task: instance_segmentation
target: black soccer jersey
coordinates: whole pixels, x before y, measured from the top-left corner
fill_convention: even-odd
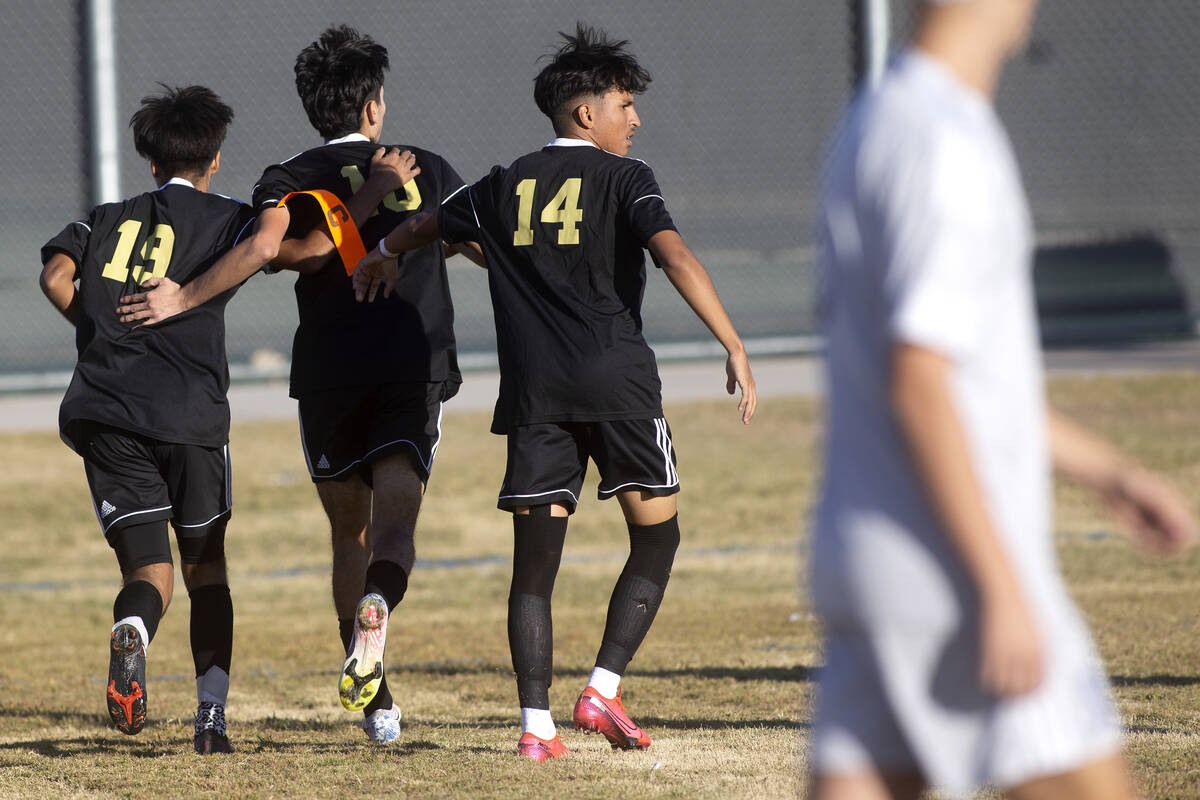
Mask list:
[[[654,357],[642,334],[641,306],[646,280],[644,249],[653,234],[675,229],[651,169],[640,160],[614,155],[585,143],[570,147],[557,140],[541,150],[518,159],[508,168],[495,167],[485,178],[449,199],[439,210],[441,236],[451,242],[478,241],[486,257],[496,326],[501,382],[491,430],[503,434],[513,425],[555,421],[592,421],[661,417],[661,387]]]
[[[336,255],[317,273],[298,276],[295,285],[299,320],[292,351],[291,392],[293,398],[315,390],[396,382],[449,382],[452,393],[461,381],[455,350],[452,305],[441,242],[401,255],[399,277],[390,298],[377,297],[374,303],[356,303],[351,281]],[[363,138],[316,147],[266,169],[252,195],[255,208],[274,205],[290,191],[318,189],[329,190],[345,201],[365,183],[371,159],[378,146]],[[400,146],[414,154],[421,173],[402,190],[391,193],[360,230],[364,245],[369,250],[396,225],[418,210],[436,207],[446,196],[463,186],[463,181],[441,156],[416,147]]]
[[[231,289],[201,305],[150,327],[120,322],[116,310],[119,298],[136,290],[142,280],[165,276],[182,285],[206,270],[250,228],[254,217],[253,207],[222,196],[198,191],[185,182],[171,182],[157,190],[120,202],[97,206],[85,221],[73,222],[41,248],[43,264],[59,251],[75,260],[79,284],[76,322],[77,366],[60,408],[59,422],[63,440],[78,452],[81,446],[72,436],[77,421],[90,419],[173,443],[218,447],[228,442],[229,410],[226,395],[229,383],[225,344],[224,308],[236,289]]]

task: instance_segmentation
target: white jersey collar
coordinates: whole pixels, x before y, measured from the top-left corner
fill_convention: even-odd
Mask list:
[[[582,139],[572,138],[558,137],[548,143],[545,147],[591,147],[599,149],[594,143]]]
[[[324,145],[331,145],[352,142],[370,142],[369,138],[359,132],[355,132],[346,136],[326,141]]]
[[[179,185],[194,189],[195,187],[193,183],[185,179],[178,177],[173,177],[158,188],[160,190],[170,185]]]

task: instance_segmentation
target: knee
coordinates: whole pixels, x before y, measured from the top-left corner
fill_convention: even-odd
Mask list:
[[[219,560],[200,563],[182,563],[181,567],[185,588],[190,592],[202,587],[210,585],[227,585],[228,581],[227,576],[226,562],[223,557]]]
[[[167,562],[159,562],[138,567],[123,574],[123,585],[127,586],[135,582],[144,582],[149,584],[157,590],[161,602],[162,614],[166,613],[173,595],[174,573],[173,563]]]
[[[539,506],[531,509],[529,514],[517,514],[513,516],[514,530],[514,550],[512,592],[516,594],[526,594],[544,597],[551,595],[561,558],[567,524],[567,516],[555,516],[550,506]]]
[[[670,575],[675,555],[680,542],[680,535],[677,515],[667,520],[653,525],[628,525],[630,540],[630,555],[627,567],[631,572],[652,581],[661,587],[665,587]]]

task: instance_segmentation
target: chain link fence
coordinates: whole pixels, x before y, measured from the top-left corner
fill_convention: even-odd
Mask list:
[[[208,84],[236,110],[213,190],[246,200],[263,167],[320,143],[294,93],[292,66],[295,54],[329,24],[347,22],[374,36],[391,51],[385,141],[419,145],[443,154],[467,181],[544,144],[553,134],[531,99],[538,62],[579,19],[626,39],[655,79],[638,104],[643,124],[631,153],[653,166],[680,230],[705,263],[743,336],[759,340],[761,349],[799,347],[814,330],[812,229],[822,153],[853,84],[853,0],[759,0],[736,4],[704,0],[454,0],[418,5],[362,0],[331,6],[314,0],[270,0],[241,4],[184,3],[179,0],[115,0],[119,118],[123,124],[156,84]],[[1043,4],[1032,48],[1008,71],[997,103],[1012,131],[1044,241],[1080,241],[1147,232],[1165,243],[1172,271],[1196,297],[1200,291],[1200,157],[1191,135],[1200,112],[1194,90],[1200,71],[1191,40],[1200,29],[1200,5],[1188,0],[1060,0]],[[10,17],[0,37],[1,96],[9,113],[0,118],[0,151],[5,175],[0,222],[0,384],[34,386],[22,376],[50,374],[52,384],[74,363],[73,335],[36,287],[39,245],[90,208],[84,27],[78,0],[46,0]],[[287,274],[251,278],[228,308],[230,362],[280,370],[290,351],[296,311]],[[459,257],[449,263],[464,363],[487,363],[493,348],[493,325],[484,274]],[[686,343],[710,341],[706,331],[663,279],[653,276],[645,297],[647,338],[663,352],[687,353]],[[121,143],[121,190],[126,196],[154,187],[124,128]],[[897,38],[911,25],[911,0],[895,0],[892,19]]]

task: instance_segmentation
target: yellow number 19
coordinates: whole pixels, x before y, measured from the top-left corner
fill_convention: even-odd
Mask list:
[[[136,241],[143,223],[135,219],[127,219],[117,227],[118,239],[111,259],[105,263],[102,272],[102,277],[122,283],[126,282],[132,269],[134,282],[140,284],[143,278],[161,277],[166,274],[172,256],[175,236],[171,226],[164,224],[156,225],[150,237],[140,248],[139,256],[143,263],[135,265],[130,263]],[[153,246],[147,249],[152,240]]]

